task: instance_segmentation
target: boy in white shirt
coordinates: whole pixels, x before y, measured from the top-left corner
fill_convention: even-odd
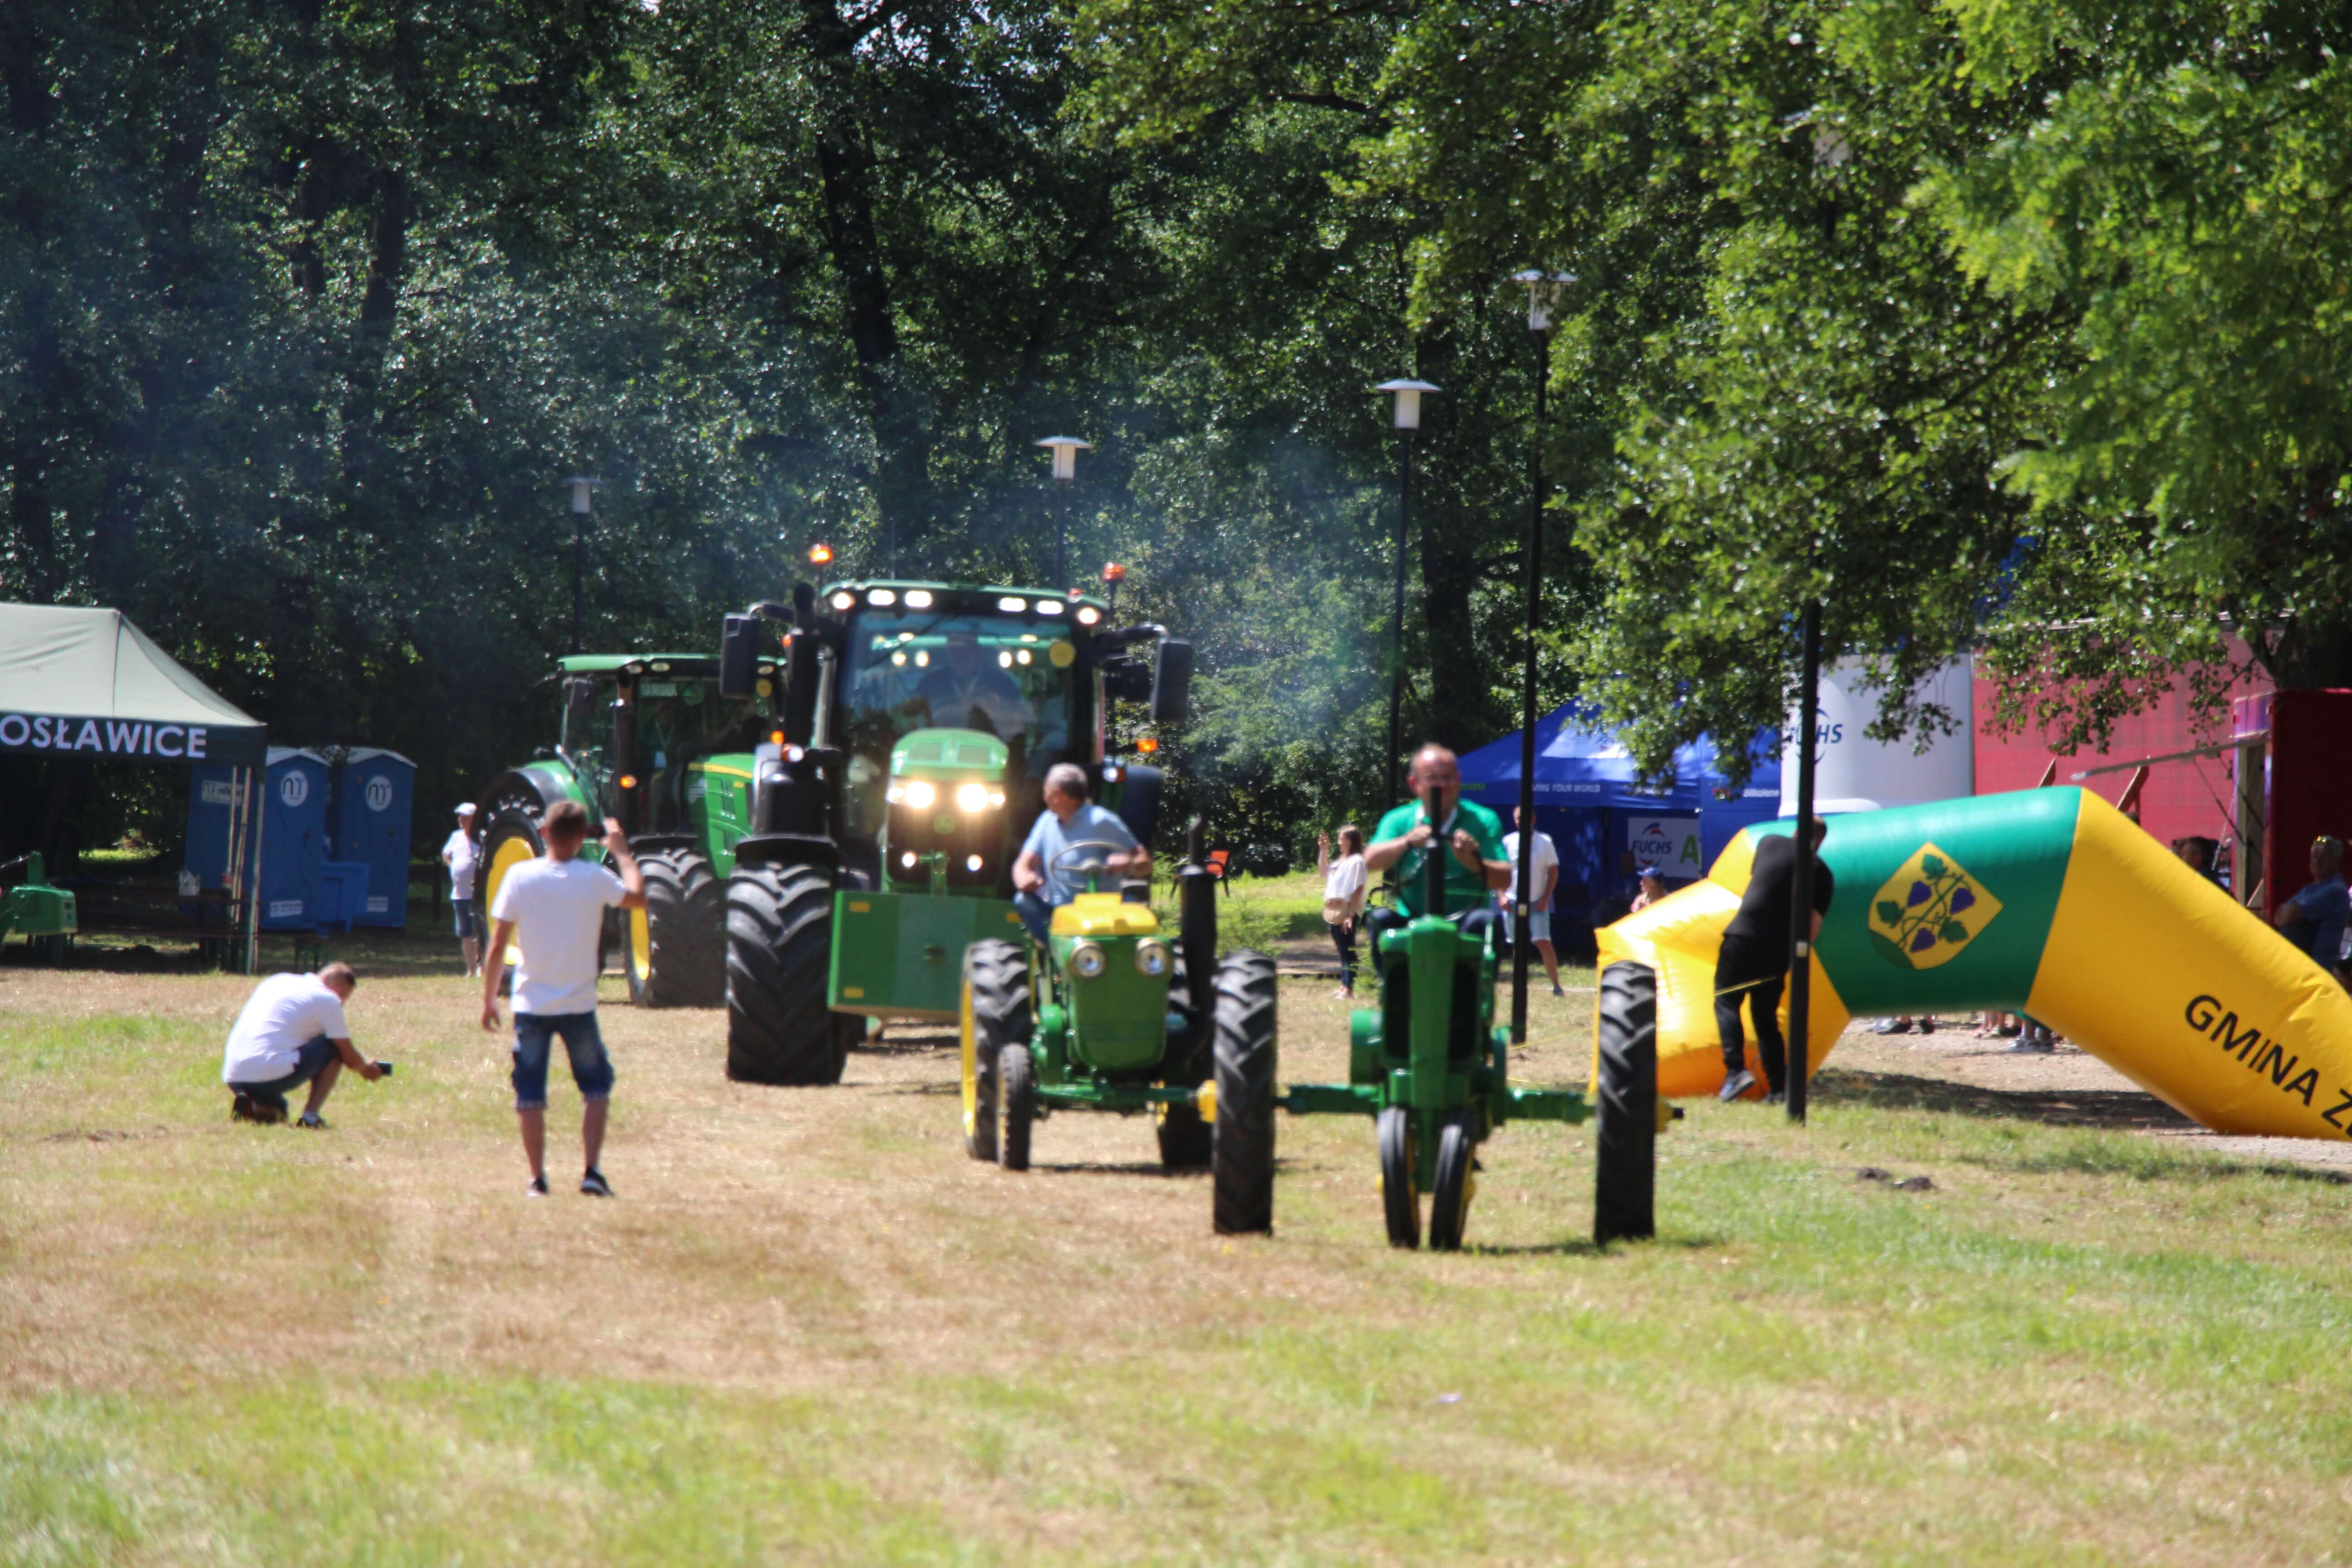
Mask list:
[[[274,1125],[288,1119],[287,1091],[307,1083],[310,1089],[299,1125],[314,1130],[324,1128],[319,1113],[345,1065],[372,1082],[385,1070],[360,1057],[352,1044],[343,1008],[356,986],[355,972],[346,963],[333,963],[313,974],[279,973],[260,982],[241,1011],[226,1046],[222,1079],[233,1094],[233,1119]]]
[[[484,963],[483,1028],[494,1034],[500,1028],[497,992],[509,943],[520,944],[513,994],[515,1039],[512,1077],[520,1131],[532,1177],[527,1194],[542,1197],[549,1192],[543,1171],[546,1079],[553,1038],[562,1037],[583,1105],[583,1131],[585,1168],[580,1190],[590,1196],[614,1195],[598,1166],[614,1077],[594,1012],[605,910],[643,910],[646,904],[644,879],[617,821],[606,818],[603,844],[619,875],[577,858],[588,832],[586,812],[577,802],[565,800],[550,806],[541,823],[544,856],[515,867],[502,880],[490,912],[493,929]]]

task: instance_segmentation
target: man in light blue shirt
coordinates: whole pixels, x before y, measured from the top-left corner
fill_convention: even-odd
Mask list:
[[[1150,857],[1118,816],[1087,800],[1087,778],[1085,769],[1066,762],[1050,768],[1045,780],[1045,810],[1036,820],[1013,865],[1014,905],[1027,931],[1041,943],[1048,938],[1052,909],[1070,902],[1083,888],[1083,878],[1074,878],[1066,867],[1057,870],[1055,864],[1068,847],[1090,841],[1109,845],[1108,871],[1114,877],[1150,877]]]

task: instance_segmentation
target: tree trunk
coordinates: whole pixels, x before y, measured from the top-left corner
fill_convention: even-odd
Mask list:
[[[825,211],[827,245],[845,310],[847,329],[877,455],[874,490],[888,556],[919,548],[933,519],[928,469],[928,439],[917,389],[909,384],[898,340],[888,278],[875,218],[876,194],[871,143],[858,112],[856,87],[857,35],[831,0],[803,0],[802,43],[815,64],[813,76],[819,100],[816,146]],[[885,570],[899,570],[898,560],[885,559]]]

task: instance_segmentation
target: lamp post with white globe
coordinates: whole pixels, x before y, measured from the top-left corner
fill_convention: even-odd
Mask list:
[[[1055,486],[1056,539],[1054,587],[1066,593],[1070,583],[1066,562],[1068,496],[1075,484],[1076,453],[1091,448],[1091,442],[1069,436],[1053,436],[1036,440],[1035,445],[1053,451],[1052,477]]]
[[[1392,422],[1400,438],[1400,489],[1394,547],[1394,585],[1392,609],[1392,678],[1389,714],[1385,803],[1398,799],[1399,755],[1402,748],[1401,709],[1404,673],[1402,639],[1406,574],[1406,554],[1412,470],[1412,437],[1421,426],[1421,396],[1443,391],[1434,384],[1415,379],[1391,379],[1371,389],[1393,395]]]

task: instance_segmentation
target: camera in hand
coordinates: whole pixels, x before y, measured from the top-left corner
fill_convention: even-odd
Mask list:
[[[389,1077],[394,1073],[394,1064],[388,1061],[378,1060],[373,1064],[383,1076]]]

